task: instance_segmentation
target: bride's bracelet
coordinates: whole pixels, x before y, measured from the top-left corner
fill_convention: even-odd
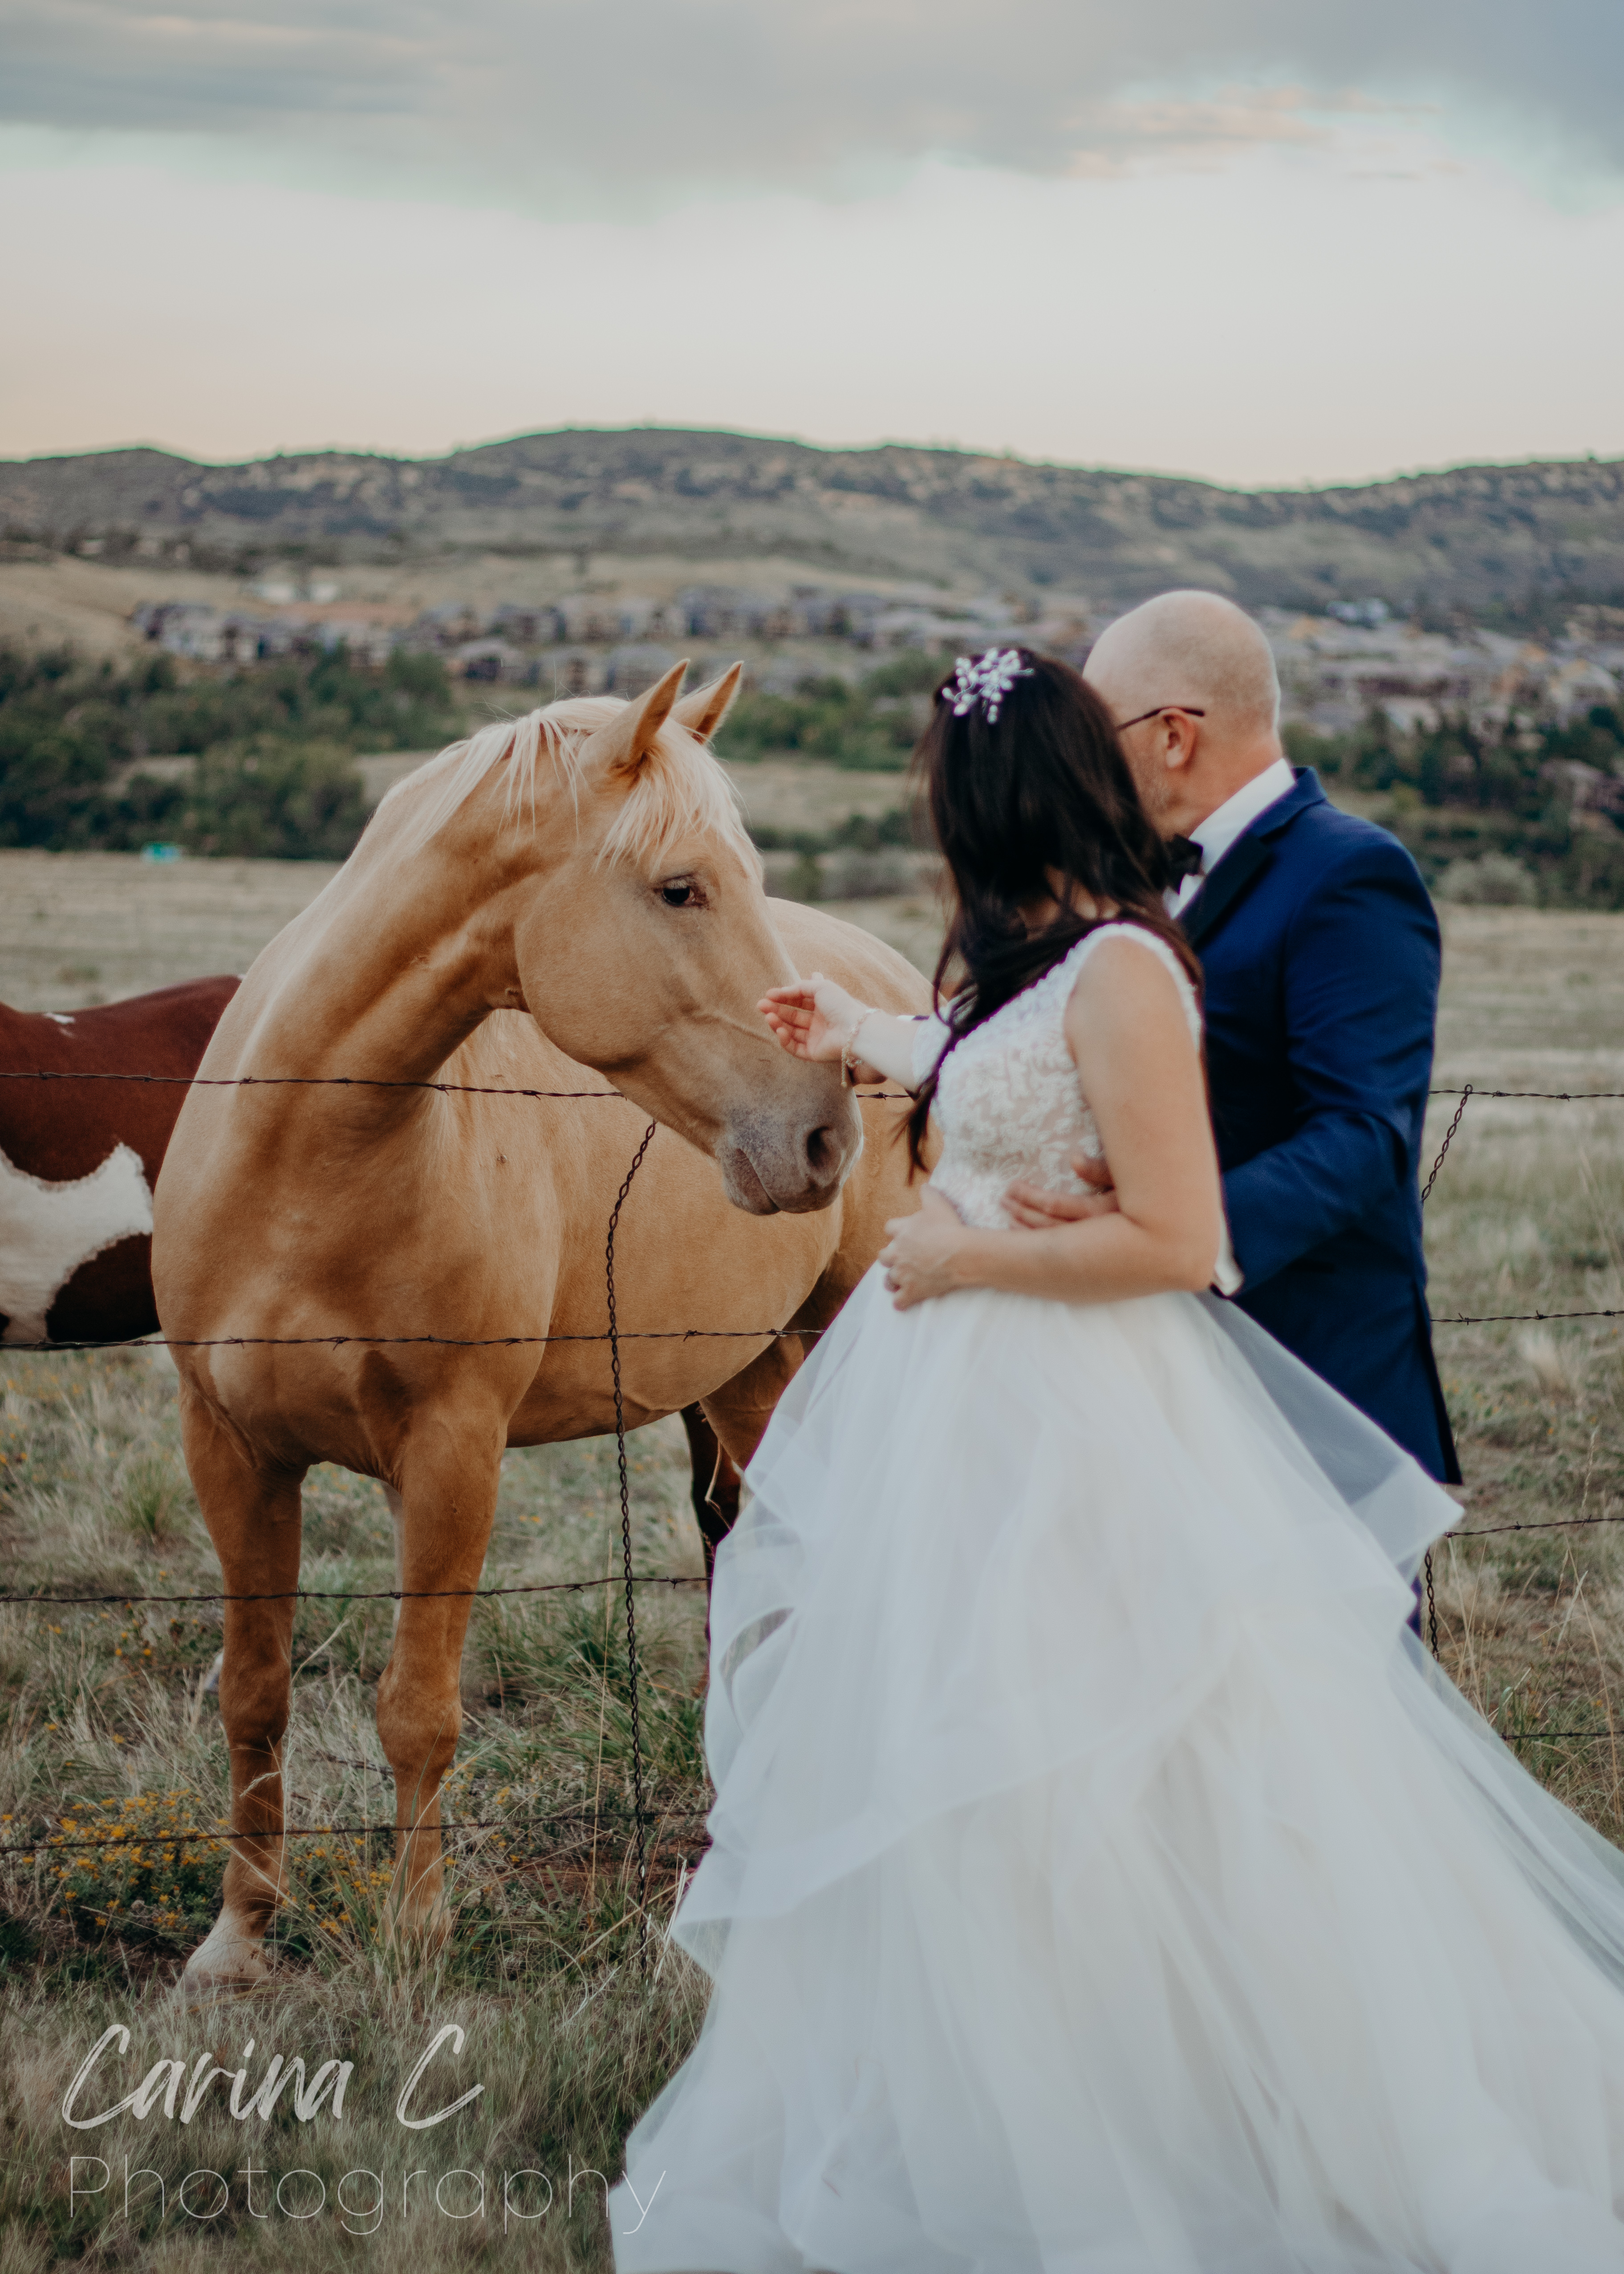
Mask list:
[[[841,1063],[844,1081],[849,1087],[854,1087],[857,1081],[855,1047],[857,1037],[868,1017],[874,1015],[874,1006],[861,1006],[857,1017],[850,1029],[842,1048]]]

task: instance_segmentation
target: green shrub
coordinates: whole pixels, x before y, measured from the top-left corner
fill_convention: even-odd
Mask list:
[[[198,852],[342,859],[353,846],[366,817],[362,786],[350,761],[358,749],[423,748],[453,739],[461,729],[443,664],[435,656],[395,654],[380,672],[355,667],[342,651],[223,671],[179,670],[168,654],[154,654],[126,666],[86,662],[65,649],[36,655],[0,649],[0,847],[128,850],[161,837]],[[142,772],[143,759],[195,756],[196,777],[187,783]]]
[[[792,753],[857,771],[898,772],[906,767],[928,714],[928,691],[943,674],[944,659],[939,653],[910,651],[852,681],[833,674],[804,676],[789,694],[748,690],[735,704],[724,732],[724,756],[748,762],[771,754]]]
[[[1442,717],[1435,726],[1402,733],[1377,709],[1349,734],[1322,734],[1297,721],[1284,729],[1285,747],[1296,764],[1314,766],[1335,794],[1350,791],[1409,847],[1431,886],[1448,900],[1624,909],[1624,790],[1611,792],[1612,803],[1576,811],[1565,766],[1575,762],[1624,781],[1624,709],[1596,705],[1582,721],[1536,723],[1514,716],[1502,722],[1474,723],[1463,714]]]

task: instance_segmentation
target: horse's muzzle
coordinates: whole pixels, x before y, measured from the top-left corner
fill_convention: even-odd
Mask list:
[[[853,1105],[844,1118],[826,1119],[788,1129],[768,1115],[751,1115],[730,1127],[716,1150],[727,1197],[732,1204],[753,1215],[816,1212],[832,1203],[861,1151],[863,1139],[861,1119]]]

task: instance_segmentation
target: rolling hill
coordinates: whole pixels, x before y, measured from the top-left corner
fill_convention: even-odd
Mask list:
[[[403,562],[466,552],[794,561],[814,576],[874,575],[959,586],[1037,583],[1119,606],[1177,583],[1224,589],[1244,603],[1322,607],[1336,597],[1379,596],[1401,607],[1519,610],[1567,598],[1624,602],[1624,461],[1470,466],[1354,486],[1244,492],[1199,481],[901,446],[834,450],[735,433],[640,428],[545,432],[418,461],[334,451],[212,466],[147,448],[0,463],[0,553],[86,551],[109,562],[131,558],[237,568],[279,558]]]

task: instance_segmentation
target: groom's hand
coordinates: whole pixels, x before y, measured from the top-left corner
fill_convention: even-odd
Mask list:
[[[1056,1224],[1083,1220],[1115,1211],[1118,1206],[1111,1174],[1103,1156],[1097,1159],[1075,1152],[1071,1163],[1073,1173],[1092,1189],[1085,1196],[1047,1191],[1023,1180],[1015,1181],[1007,1188],[1004,1198],[1006,1210],[1016,1226],[1037,1230],[1051,1229]]]
[[[951,1202],[928,1185],[924,1189],[918,1212],[887,1222],[888,1244],[877,1258],[898,1310],[904,1310],[929,1299],[950,1292],[966,1284],[957,1276],[954,1266],[966,1239],[966,1228]]]

